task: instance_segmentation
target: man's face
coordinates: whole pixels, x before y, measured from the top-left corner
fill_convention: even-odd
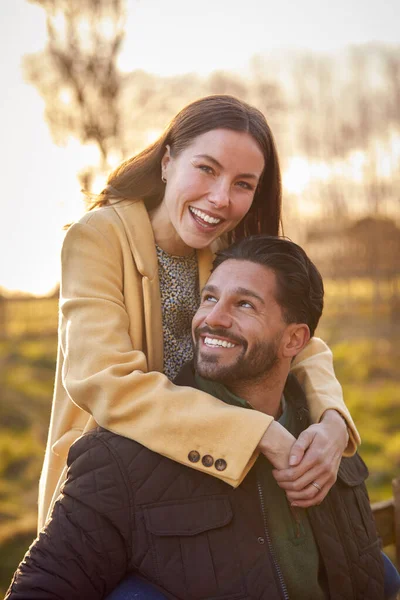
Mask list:
[[[192,330],[194,345],[195,369],[202,377],[223,383],[227,385],[238,381],[259,380],[266,376],[277,363],[279,356],[279,345],[287,325],[283,318],[282,310],[275,299],[276,279],[274,272],[268,268],[250,261],[230,259],[221,264],[212,274],[202,292],[201,304],[193,319]]]

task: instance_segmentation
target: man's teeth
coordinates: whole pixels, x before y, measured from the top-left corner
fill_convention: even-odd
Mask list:
[[[218,346],[226,348],[231,348],[235,347],[235,344],[228,342],[227,341],[214,338],[205,337],[204,340],[205,344],[209,346],[214,346],[212,347]]]
[[[189,207],[190,211],[197,216],[206,222],[212,224],[217,224],[221,222],[221,219],[215,218],[208,215],[204,213],[198,209],[191,207]]]

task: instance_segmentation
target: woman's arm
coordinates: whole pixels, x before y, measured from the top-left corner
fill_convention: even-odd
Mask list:
[[[132,552],[133,510],[124,478],[119,465],[113,454],[99,438],[96,431],[82,437],[72,446],[68,460],[69,470],[62,494],[56,502],[51,516],[19,565],[5,598],[9,600],[77,600],[84,598],[94,600],[103,598],[112,591],[127,573]]]
[[[304,389],[313,423],[319,423],[328,409],[334,409],[346,420],[349,434],[348,444],[344,452],[344,456],[350,456],[355,453],[361,440],[350,413],[343,400],[342,388],[334,373],[332,352],[322,339],[313,337],[302,351],[298,354],[293,362],[291,371],[296,377]]]
[[[325,497],[336,480],[337,473],[342,455],[353,455],[361,440],[350,414],[343,401],[341,386],[335,376],[333,367],[332,352],[320,338],[313,338],[293,362],[292,370],[305,390],[312,420],[316,423],[303,431],[290,450],[289,467],[275,471],[274,475],[279,485],[286,491],[289,501],[304,508],[320,503]]]
[[[74,224],[67,233],[62,251],[61,311],[60,332],[63,361],[62,370],[63,385],[71,401],[66,397],[64,406],[54,405],[53,428],[62,421],[70,421],[74,404],[93,416],[98,424],[116,433],[136,440],[152,450],[179,462],[220,478],[234,486],[238,485],[254,462],[257,445],[273,419],[269,416],[227,405],[207,394],[191,388],[175,386],[160,372],[147,372],[145,319],[152,317],[144,314],[146,307],[137,300],[137,315],[127,314],[124,286],[137,287],[136,296],[142,298],[142,278],[139,273],[131,282],[124,281],[122,249],[114,228],[95,214],[87,222]],[[201,459],[195,463],[190,461],[189,454],[194,450],[202,456],[211,455],[215,460],[211,467],[204,466]],[[215,467],[215,461],[220,458],[225,460],[226,468],[220,471]]]

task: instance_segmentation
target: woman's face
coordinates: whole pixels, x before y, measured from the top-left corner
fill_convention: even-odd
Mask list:
[[[233,229],[243,218],[251,207],[255,192],[264,168],[264,159],[261,149],[250,134],[226,129],[214,129],[197,137],[177,157],[172,157],[168,147],[162,161],[162,174],[167,181],[164,198],[161,204],[156,210],[156,218],[152,219],[156,242],[169,253],[184,254],[193,248],[199,249],[207,246],[222,234]]]

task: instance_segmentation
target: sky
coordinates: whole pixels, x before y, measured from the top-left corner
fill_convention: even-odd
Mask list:
[[[125,44],[119,60],[120,68],[128,72],[139,68],[160,75],[194,72],[206,74],[216,69],[245,70],[249,59],[255,54],[269,53],[278,54],[288,49],[307,49],[326,52],[334,52],[348,45],[375,41],[399,44],[400,1],[396,0],[337,0],[333,2],[325,0],[281,0],[273,2],[266,0],[201,0],[127,0],[128,18]],[[48,293],[58,281],[59,253],[63,236],[62,225],[82,215],[84,208],[76,176],[77,170],[96,162],[98,153],[92,148],[83,148],[72,138],[64,148],[54,145],[43,117],[44,104],[35,89],[22,81],[21,60],[24,54],[40,50],[46,42],[45,20],[42,9],[23,0],[1,0],[0,7],[1,92],[0,99],[0,163],[1,167],[0,228],[0,287],[40,294]]]

